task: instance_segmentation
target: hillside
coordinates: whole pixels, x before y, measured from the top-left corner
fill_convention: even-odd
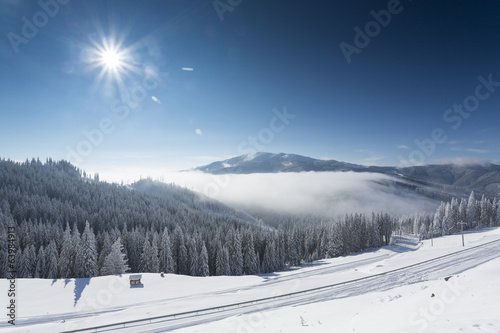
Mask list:
[[[210,198],[199,193],[178,186],[174,184],[166,184],[148,179],[142,179],[129,186],[131,188],[139,192],[157,196],[170,200],[174,200],[198,211],[224,217],[229,217],[252,224],[261,224],[258,220],[245,212],[239,211],[227,206],[216,200]]]
[[[228,273],[236,259],[239,264],[233,267],[233,274],[254,273],[261,269],[253,248],[260,249],[257,242],[265,242],[268,237],[275,237],[270,228],[261,228],[252,217],[178,186],[155,184],[149,180],[143,180],[130,187],[100,182],[97,176],[90,178],[82,171],[64,161],[55,162],[49,159],[46,163],[34,159],[23,163],[0,159],[0,234],[2,239],[7,239],[7,227],[14,227],[17,235],[17,248],[16,261],[19,277],[90,277],[104,274],[104,263],[116,240],[121,244],[131,272],[160,271],[192,275],[212,275]],[[7,243],[0,244],[0,278],[6,275]],[[254,267],[243,267],[242,261],[246,250],[251,251]],[[227,261],[222,268],[216,269],[217,253]],[[228,253],[235,246],[239,249]],[[251,234],[253,239],[246,239]]]

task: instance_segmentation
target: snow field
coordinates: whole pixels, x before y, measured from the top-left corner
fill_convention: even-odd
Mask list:
[[[6,332],[55,332],[183,312],[289,293],[369,276],[421,262],[463,249],[460,234],[433,239],[434,247],[428,239],[421,243],[410,237],[403,237],[392,246],[359,254],[319,261],[309,266],[268,275],[233,277],[193,277],[173,275],[143,274],[143,288],[129,288],[128,275],[66,280],[17,279],[18,303],[16,327],[7,324],[7,319],[0,323],[0,328]],[[498,258],[454,275],[446,281],[444,276],[421,275],[405,271],[397,276],[396,287],[383,291],[362,290],[337,294],[313,293],[305,298],[291,298],[286,304],[275,301],[249,308],[242,308],[240,314],[234,312],[205,318],[199,325],[192,326],[193,320],[180,321],[178,332],[352,332],[455,332],[500,332],[500,317],[497,313],[500,293],[500,260]],[[465,238],[467,248],[500,239],[500,227],[466,233]],[[152,325],[144,325],[123,331],[147,331]],[[0,288],[7,291],[7,280],[1,280]],[[7,304],[6,293],[2,293],[2,304]],[[275,305],[277,309],[265,309]]]

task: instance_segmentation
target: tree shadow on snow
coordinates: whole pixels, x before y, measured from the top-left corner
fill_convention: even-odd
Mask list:
[[[268,280],[266,279],[271,279],[276,277],[279,275],[276,273],[261,273],[256,275],[262,278]]]
[[[75,278],[74,296],[75,296],[74,301],[74,305],[75,307],[77,303],[81,297],[83,291],[88,284],[89,286],[90,280],[90,278],[77,278],[76,280]]]
[[[69,283],[70,281],[71,283],[72,279],[68,279],[68,278],[64,280],[64,287],[66,287]]]

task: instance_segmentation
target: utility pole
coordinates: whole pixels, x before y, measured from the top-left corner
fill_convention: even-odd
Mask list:
[[[464,240],[463,225],[466,223],[464,222],[460,222],[461,228],[462,244],[463,248],[465,246],[464,244]]]
[[[433,222],[432,220],[431,227],[431,247],[433,247]]]

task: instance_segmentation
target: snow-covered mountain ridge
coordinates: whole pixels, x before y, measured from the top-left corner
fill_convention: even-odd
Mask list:
[[[427,165],[397,168],[393,167],[366,166],[333,160],[322,160],[295,154],[258,152],[251,154],[243,155],[197,167],[194,170],[212,174],[244,174],[267,173],[302,172],[312,171],[317,172],[323,172],[327,171],[342,172],[348,171],[359,172],[379,173],[391,176],[396,181],[408,181],[426,186],[439,187],[445,187],[455,194],[465,194],[474,191],[497,197],[500,193],[500,165],[492,164],[472,164],[466,165],[444,164]]]

